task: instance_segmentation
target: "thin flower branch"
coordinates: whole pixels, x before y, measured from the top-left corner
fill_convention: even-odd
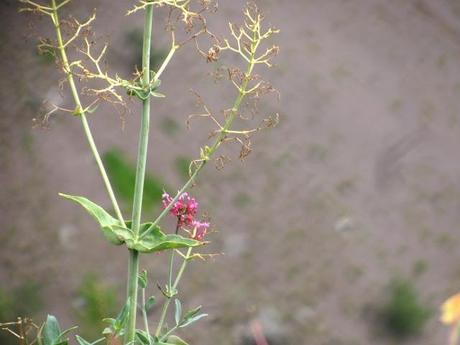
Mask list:
[[[272,67],[271,58],[279,52],[279,46],[274,45],[266,49],[264,53],[256,56],[256,51],[261,43],[275,34],[279,33],[279,29],[270,28],[262,33],[261,24],[263,17],[255,5],[250,5],[244,10],[245,20],[243,26],[238,26],[231,23],[229,25],[230,32],[234,39],[235,43],[232,45],[228,39],[224,39],[223,44],[217,46],[220,51],[229,50],[238,54],[245,60],[248,62],[252,61],[255,64],[264,64],[269,67]]]
[[[253,70],[258,61],[256,56],[258,48],[262,42],[278,32],[278,30],[270,29],[261,36],[260,29],[263,18],[255,6],[249,6],[244,12],[246,19],[247,26],[251,31],[253,37],[249,45],[250,56],[245,59],[242,52],[238,50],[238,54],[244,58],[248,63],[239,87],[237,96],[231,108],[222,125],[214,118],[213,121],[217,122],[219,127],[217,131],[217,136],[212,146],[205,146],[200,149],[200,158],[192,161],[193,168],[190,168],[190,177],[186,183],[180,189],[176,195],[153,222],[150,229],[157,225],[173,206],[180,197],[193,183],[197,175],[206,164],[213,156],[222,143],[228,139],[228,135],[227,131],[232,130],[232,125],[238,113],[243,100],[248,94],[248,89],[253,89],[252,93],[256,92],[253,87],[247,88],[253,77]],[[198,116],[208,116],[212,118],[211,113],[208,109],[206,113]],[[276,116],[276,121],[271,120],[266,123],[274,124],[277,120]]]
[[[18,1],[26,6],[19,9],[19,12],[28,12],[41,13],[49,16],[52,17],[54,8],[44,5],[35,2],[30,0],[20,0]],[[64,0],[64,6],[65,4],[71,0]],[[57,6],[61,8],[62,3]]]
[[[64,44],[63,42],[63,47],[65,48],[79,37],[82,29],[89,27],[92,22],[96,19],[96,15],[94,12],[88,19],[88,20],[82,23],[81,23],[76,19],[72,19],[75,21],[70,25],[74,27],[75,27],[75,31],[73,35],[69,38],[67,40]]]

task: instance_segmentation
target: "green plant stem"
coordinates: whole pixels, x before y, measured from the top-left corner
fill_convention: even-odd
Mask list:
[[[161,342],[163,342],[167,340],[168,336],[172,334],[177,328],[178,330],[178,326],[177,325],[173,327],[164,334],[159,340]]]
[[[172,276],[174,264],[174,251],[173,249],[170,256],[169,269],[169,287],[171,293],[172,283]]]
[[[178,46],[173,42],[172,46],[168,54],[160,67],[156,73],[153,79],[154,79],[154,81],[158,80],[171,60],[174,54],[178,48]]]
[[[192,246],[187,251],[185,257],[179,270],[173,285],[169,287],[170,291],[175,291],[181,279],[186,267],[188,262],[188,258],[189,258],[192,252]],[[167,298],[163,306],[160,318],[155,334],[155,336],[159,337],[164,323],[169,305],[171,301],[171,298]],[[170,270],[170,281],[172,281],[171,277],[172,273],[172,266],[174,251],[171,253]]]
[[[142,291],[142,314],[144,322],[144,326],[145,330],[148,335],[148,337],[149,345],[151,345],[150,334],[147,314],[145,306],[146,301],[145,294],[145,288],[143,288]]]
[[[52,14],[52,18],[56,33],[59,53],[61,58],[64,72],[66,75],[74,101],[76,108],[75,110],[78,111],[86,137],[106,188],[118,219],[123,226],[126,226],[119,206],[109,179],[94,140],[90,127],[83,109],[77,89],[69,64],[69,62],[63,41],[58,13],[58,9],[62,4],[58,8],[56,5],[56,0],[51,1],[53,11]]]
[[[150,114],[150,96],[143,100],[143,108],[140,127],[140,131],[136,172],[132,219],[132,230],[136,239],[139,233],[142,209],[143,194],[147,156],[149,134]],[[125,341],[127,343],[133,342],[135,338],[136,320],[136,315],[138,295],[139,254],[140,253],[134,250],[129,250],[128,278],[127,295],[130,302],[130,310],[128,316],[128,320]],[[144,88],[148,88],[150,83],[150,56],[153,14],[153,5],[147,5],[145,12],[142,63],[142,84]]]

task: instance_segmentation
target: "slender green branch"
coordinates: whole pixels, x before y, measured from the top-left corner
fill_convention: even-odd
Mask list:
[[[147,313],[145,306],[146,302],[145,293],[146,288],[143,288],[142,291],[141,295],[142,299],[142,315],[143,317],[145,330],[149,338],[148,339],[149,345],[151,345],[150,333],[149,329]]]
[[[172,46],[168,54],[164,60],[162,64],[156,73],[153,79],[154,79],[154,81],[158,80],[171,60],[178,47],[175,43],[174,36],[173,37]]]
[[[116,214],[118,219],[124,227],[125,223],[122,214],[109,179],[96,145],[83,109],[74,79],[70,69],[69,62],[63,40],[58,13],[58,9],[65,3],[62,3],[58,6],[56,6],[56,0],[51,0],[52,8],[52,20],[55,28],[58,44],[58,48],[61,58],[64,72],[67,78],[77,111],[79,112],[85,134],[93,155],[98,167]]]
[[[205,159],[202,159],[189,179],[178,192],[177,194],[170,203],[153,222],[152,227],[158,224],[161,220],[169,211],[174,204],[182,194],[190,185],[207,162],[219,147],[223,141],[237,114],[243,100],[247,93],[246,91],[256,62],[254,56],[255,50],[257,49],[258,43],[254,43],[251,47],[252,54],[251,55],[245,72],[244,79],[238,94],[234,102],[229,115],[226,120],[220,132],[213,145],[207,151]],[[183,274],[192,251],[192,248],[189,248],[172,287],[170,286],[170,291],[175,291]],[[155,334],[158,338],[161,332],[171,300],[171,298],[167,298],[164,303],[159,322]],[[171,281],[171,277],[173,257],[174,251],[171,255],[170,268],[170,283]],[[169,331],[162,339],[170,333]]]
[[[143,101],[143,108],[141,120],[136,173],[132,219],[132,230],[136,238],[139,233],[142,209],[143,194],[147,156],[149,134],[150,114],[150,97],[146,97]],[[129,343],[133,342],[135,338],[136,320],[136,312],[138,296],[139,252],[130,249],[129,254],[129,265],[127,295],[131,302],[130,307],[130,311],[128,315],[128,321],[125,342]],[[150,81],[150,56],[153,14],[153,6],[150,5],[146,7],[144,26],[143,53],[142,58],[142,81],[143,87],[149,87]]]
[[[172,334],[174,331],[178,329],[178,326],[177,325],[173,327],[164,334],[159,340],[161,342],[163,342],[167,340],[168,336]]]
[[[163,325],[166,318],[167,311],[170,303],[171,302],[171,298],[167,298],[164,303],[163,306],[159,321],[155,334],[156,338],[160,336]]]
[[[185,190],[187,190],[194,181],[198,174],[222,143],[236,116],[243,100],[247,93],[246,92],[251,75],[255,65],[254,57],[253,56],[248,64],[243,83],[234,102],[229,115],[227,118],[214,143],[209,149],[206,158],[201,160],[187,182],[181,187],[176,195],[172,200],[167,207],[165,207],[157,218],[153,222],[149,230],[156,226],[169,211]],[[145,234],[149,232],[146,230]]]
[[[174,263],[174,250],[172,250],[171,253],[170,257],[169,270],[169,278],[168,282],[169,282],[168,286],[169,288],[169,292],[171,292],[172,284],[172,278]]]
[[[191,255],[193,247],[189,247],[187,251],[185,257],[179,270],[173,285],[169,287],[170,291],[174,291],[176,290],[184,272],[188,262],[188,259]],[[160,318],[155,334],[155,336],[159,337],[162,329],[171,300],[171,298],[167,298],[164,303],[161,314]],[[172,269],[170,265],[170,280],[171,282]],[[174,254],[174,250],[171,254],[171,263]],[[170,335],[170,332],[166,334]]]

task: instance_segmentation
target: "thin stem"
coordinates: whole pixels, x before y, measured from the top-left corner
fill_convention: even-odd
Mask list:
[[[100,338],[90,344],[95,345],[107,339],[105,337],[101,337],[103,338]]]
[[[168,54],[160,67],[154,77],[155,82],[157,80],[158,80],[171,60],[174,54],[178,47],[178,45],[177,47],[173,41],[173,44]]]
[[[172,291],[177,290],[177,287],[184,272],[188,262],[188,258],[189,258],[192,252],[192,247],[189,247],[186,254],[181,266],[179,270],[173,285],[169,287],[171,292]],[[160,318],[155,334],[158,337],[160,334],[166,317],[167,311],[169,307],[171,300],[171,298],[167,298],[163,306]],[[171,261],[174,253],[174,250],[171,255]],[[171,282],[171,278],[170,276],[170,280]]]
[[[169,292],[171,292],[172,284],[172,276],[174,264],[174,251],[173,249],[170,256],[169,271],[169,283],[168,288],[169,286]]]
[[[175,326],[166,332],[159,340],[161,342],[165,341],[166,339],[167,341],[168,336],[173,333],[177,328],[178,330],[178,326],[177,325]]]
[[[155,335],[158,337],[161,332],[161,329],[163,324],[166,317],[167,309],[168,309],[171,298],[172,297],[168,297],[165,302],[162,309],[158,326]],[[168,292],[172,294],[173,288],[172,281],[173,271],[174,255],[175,251],[173,249],[170,255],[169,269]]]
[[[138,238],[141,218],[144,185],[147,156],[150,118],[150,96],[143,100],[143,108],[141,121],[136,172],[132,219],[132,228],[135,238]],[[134,250],[129,250],[129,265],[127,294],[130,301],[131,301],[126,334],[125,342],[129,343],[133,342],[135,338],[136,320],[136,312],[138,296],[139,253]],[[153,15],[153,5],[147,5],[145,14],[143,47],[142,62],[142,81],[144,89],[150,85],[150,55]]]
[[[176,279],[173,285],[173,289],[177,289],[177,287],[184,272],[189,260],[188,259],[190,256],[192,252],[193,247],[189,247],[186,254],[185,259],[184,259],[176,277]]]
[[[155,334],[156,337],[159,337],[165,320],[167,311],[171,300],[171,298],[167,298],[163,306],[160,318]]]
[[[99,169],[102,178],[113,206],[118,219],[123,226],[126,226],[120,209],[104,166],[102,160],[98,151],[82,106],[74,79],[70,69],[69,62],[63,41],[58,13],[58,9],[62,4],[57,7],[55,0],[52,0],[52,18],[55,28],[58,44],[58,48],[61,58],[64,72],[66,75],[74,101],[76,108],[80,113],[83,129],[95,160]]]
[[[146,301],[145,294],[145,288],[143,288],[142,291],[142,315],[143,317],[145,330],[148,336],[148,339],[149,345],[151,345],[150,333],[149,328],[147,314],[145,306]]]

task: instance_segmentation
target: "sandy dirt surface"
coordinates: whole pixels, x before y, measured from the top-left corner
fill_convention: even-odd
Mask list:
[[[183,301],[188,305],[203,304],[211,317],[184,337],[197,344],[241,344],[249,321],[257,318],[280,344],[346,345],[395,344],[400,342],[378,334],[372,310],[382,302],[389,282],[396,276],[410,280],[420,292],[420,298],[433,312],[421,335],[403,343],[430,345],[445,343],[447,330],[439,324],[437,308],[447,296],[460,290],[460,251],[458,247],[460,165],[456,156],[460,145],[460,7],[455,0],[371,0],[295,0],[283,1],[259,1],[269,23],[282,29],[277,42],[282,49],[275,68],[263,73],[281,93],[280,102],[269,101],[258,116],[279,112],[282,120],[277,128],[257,135],[252,142],[254,151],[242,165],[233,151],[233,160],[222,172],[208,167],[192,191],[201,201],[201,206],[211,217],[216,230],[208,251],[224,254],[206,263],[195,263],[186,276]],[[105,242],[91,220],[73,205],[58,198],[57,192],[83,195],[109,208],[110,206],[77,119],[70,116],[53,116],[47,129],[31,128],[42,99],[68,104],[69,99],[60,97],[54,65],[40,62],[34,51],[35,38],[13,1],[2,2],[0,107],[0,178],[2,183],[0,205],[2,250],[0,256],[0,282],[3,287],[15,286],[28,279],[41,283],[46,311],[57,314],[67,325],[75,322],[76,289],[87,271],[100,274],[105,282],[123,292],[127,256]],[[206,140],[207,126],[197,121],[189,131],[184,124],[188,114],[196,111],[190,88],[198,90],[213,108],[228,107],[233,96],[224,82],[215,84],[207,74],[216,67],[199,58],[192,46],[180,52],[162,79],[161,91],[168,97],[153,103],[148,169],[176,190],[182,181],[173,164],[177,156],[195,157]],[[126,33],[142,26],[142,15],[123,16],[131,1],[80,1],[70,8],[76,16],[85,16],[96,6],[99,14],[94,29],[111,43],[108,58],[112,68],[129,73]],[[135,104],[126,116],[123,129],[119,114],[108,104],[89,118],[102,153],[117,146],[134,162],[139,115]],[[226,20],[239,21],[244,1],[221,1],[218,12],[210,22],[218,33],[224,33]],[[163,283],[166,275],[164,254],[143,258],[142,266],[151,270],[151,276]],[[156,17],[154,42],[166,49],[168,39],[161,35],[162,20]],[[172,118],[180,125],[175,136],[160,130],[165,118]],[[53,34],[44,18],[32,23],[44,34]]]

